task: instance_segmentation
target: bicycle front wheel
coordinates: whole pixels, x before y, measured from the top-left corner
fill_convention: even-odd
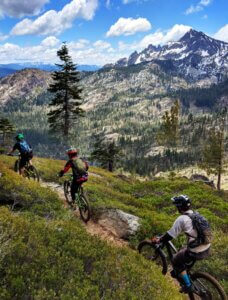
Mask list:
[[[139,253],[143,255],[146,259],[156,262],[157,265],[161,267],[161,271],[164,275],[167,273],[168,267],[167,261],[164,253],[160,248],[156,249],[154,245],[151,241],[150,241],[145,240],[140,243],[139,242],[138,249]]]
[[[88,222],[91,216],[91,211],[88,200],[87,199],[85,195],[84,194],[80,194],[79,199],[79,203],[78,203],[80,215],[82,219],[85,223]]]
[[[67,181],[64,181],[64,194],[67,202],[71,207],[72,205],[71,190],[71,184],[69,180],[65,180]]]
[[[222,287],[216,279],[209,274],[208,273],[200,272],[196,272],[191,275],[192,284],[193,284],[195,292],[192,293],[194,294],[189,295],[189,299],[196,300],[200,299],[207,300],[227,300],[227,297],[225,292]]]

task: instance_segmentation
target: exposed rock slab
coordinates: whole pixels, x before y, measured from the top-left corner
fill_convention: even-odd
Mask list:
[[[133,215],[128,213],[123,212],[122,210],[116,209],[110,209],[106,208],[108,209],[102,209],[98,211],[97,216],[97,223],[99,224],[107,230],[119,238],[126,239],[128,239],[130,236],[135,234],[138,230],[140,226],[140,221],[139,217]]]

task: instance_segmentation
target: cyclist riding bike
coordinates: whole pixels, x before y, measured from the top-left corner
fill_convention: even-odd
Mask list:
[[[192,216],[197,215],[204,219],[206,221],[203,217],[196,213],[191,210],[191,199],[185,195],[181,195],[171,198],[173,203],[177,208],[181,215],[176,220],[170,230],[169,230],[160,238],[156,237],[151,239],[155,243],[165,243],[172,239],[177,237],[180,233],[185,233],[187,237],[187,246],[181,249],[178,253],[174,255],[173,261],[173,265],[174,269],[171,273],[172,277],[179,279],[182,285],[180,292],[187,293],[191,293],[193,288],[189,277],[187,273],[185,264],[189,264],[193,261],[204,259],[209,256],[210,242],[206,242],[202,243],[199,242],[199,234],[198,230],[196,230]]]
[[[73,177],[71,188],[71,195],[72,201],[75,201],[76,195],[77,192],[80,185],[88,180],[88,166],[87,162],[78,157],[78,150],[74,148],[71,148],[65,152],[68,154],[69,159],[66,164],[64,168],[64,169],[59,172],[59,176],[62,177],[70,168],[72,169]]]
[[[24,176],[25,167],[28,162],[31,166],[32,165],[31,161],[33,157],[33,154],[31,145],[26,142],[22,133],[19,133],[15,138],[17,142],[15,144],[12,149],[8,154],[8,155],[12,155],[15,150],[18,150],[20,154],[19,169],[19,174],[23,176]]]

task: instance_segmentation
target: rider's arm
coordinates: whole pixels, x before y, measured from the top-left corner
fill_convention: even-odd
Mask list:
[[[15,150],[18,150],[18,143],[16,143],[13,147],[8,154],[8,155],[12,154]]]
[[[65,166],[63,170],[60,171],[59,175],[62,176],[67,172],[68,172],[68,171],[72,166],[72,165],[71,161],[68,161]]]
[[[167,231],[159,240],[159,242],[163,243],[167,243],[169,241],[173,239],[174,238],[170,235],[169,234]]]
[[[170,230],[167,231],[167,232],[172,238],[176,238],[178,235],[184,231],[184,220],[182,215],[178,217],[174,223]]]

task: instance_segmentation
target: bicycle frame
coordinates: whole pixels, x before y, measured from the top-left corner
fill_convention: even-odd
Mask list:
[[[174,253],[175,255],[178,251],[177,249],[171,241],[166,242],[168,243],[155,245],[156,249],[160,249],[162,252],[165,258],[166,258],[166,256],[164,252],[161,250],[165,247],[167,250],[168,255],[171,263],[173,267],[173,259]],[[186,266],[187,271],[189,271],[195,263],[195,262],[194,258],[191,263],[187,264],[185,264]]]

